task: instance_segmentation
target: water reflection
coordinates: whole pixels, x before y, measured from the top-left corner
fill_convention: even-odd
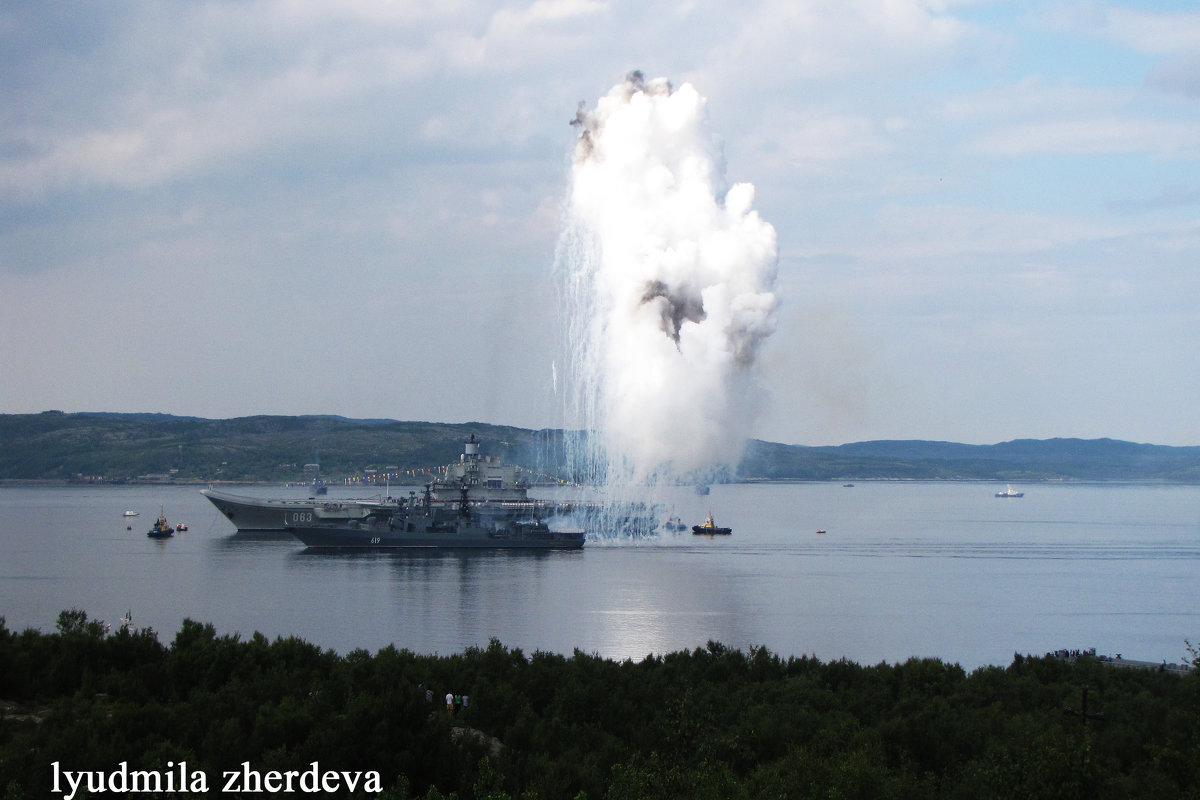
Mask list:
[[[596,562],[588,566],[608,578],[601,582],[587,582],[578,587],[577,600],[587,636],[579,648],[621,658],[641,658],[651,653],[693,648],[713,639],[735,646],[747,644],[754,638],[754,621],[739,590],[740,579],[704,559],[686,558],[704,551],[675,545],[660,547],[605,548],[588,554]]]
[[[292,535],[283,531],[240,531],[228,535],[210,539],[213,550],[235,550],[249,546],[261,545],[267,543],[277,546],[277,549],[294,548],[300,544]]]
[[[373,638],[422,651],[451,652],[485,644],[492,637],[516,648],[570,652],[576,648],[620,658],[641,658],[650,653],[692,648],[713,639],[736,647],[757,644],[761,638],[736,582],[713,560],[710,570],[674,560],[684,548],[641,546],[588,548],[581,551],[375,551],[353,552],[298,549],[287,557],[289,569],[309,578],[348,589],[330,608],[340,607],[348,625],[373,628]],[[703,546],[694,555],[704,556]]]
[[[570,617],[565,585],[550,576],[584,557],[582,551],[487,551],[453,550],[338,551],[299,549],[287,557],[288,569],[305,581],[317,581],[344,588],[343,594],[331,601],[328,614],[340,614],[350,628],[370,628],[372,640],[426,652],[450,652],[484,644],[493,636],[508,645],[548,650],[542,640],[557,618]]]

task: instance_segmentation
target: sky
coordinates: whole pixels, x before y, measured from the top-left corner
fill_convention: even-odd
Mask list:
[[[723,149],[727,181],[754,184],[754,208],[778,233],[778,326],[761,350],[759,378],[769,398],[752,434],[774,442],[819,445],[878,439],[932,439],[986,444],[1019,438],[1104,437],[1172,445],[1200,445],[1200,13],[1192,2],[957,2],[953,0],[749,0],[737,3],[637,0],[438,1],[313,0],[87,3],[8,0],[0,13],[0,414],[63,411],[161,412],[212,418],[299,413],[553,428],[571,424],[554,382],[563,354],[564,302],[552,276],[569,188],[576,108],[593,105],[632,70],[696,88]]]

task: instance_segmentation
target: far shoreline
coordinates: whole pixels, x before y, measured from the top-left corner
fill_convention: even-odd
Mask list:
[[[824,485],[853,483],[872,484],[1016,484],[1028,486],[1200,486],[1200,481],[1187,481],[1156,478],[1079,479],[1073,478],[1032,478],[1024,480],[1015,480],[1004,478],[936,478],[842,477],[823,479],[749,478],[717,482],[710,485]],[[16,478],[0,478],[0,487],[122,488],[127,487],[237,487],[294,489],[302,486],[270,481],[252,481],[181,479],[168,481],[131,479],[125,480],[97,481],[73,480],[57,478],[34,479]],[[337,489],[356,489],[385,488],[385,484],[347,484],[326,482],[327,487]],[[647,489],[666,488],[687,488],[688,484],[668,484]],[[392,488],[405,486],[417,487],[423,484],[398,482],[391,484]],[[533,484],[530,489],[561,488],[550,484]]]

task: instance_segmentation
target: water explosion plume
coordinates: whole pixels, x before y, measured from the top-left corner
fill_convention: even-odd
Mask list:
[[[586,432],[573,464],[580,478],[614,487],[652,484],[664,480],[696,480],[738,464],[761,401],[754,365],[762,344],[775,328],[776,231],[751,209],[755,190],[748,182],[726,186],[721,146],[706,125],[705,101],[689,83],[674,89],[664,78],[650,81],[634,72],[590,109],[582,103],[573,124],[578,128],[566,225],[556,263],[568,317],[568,412]]]

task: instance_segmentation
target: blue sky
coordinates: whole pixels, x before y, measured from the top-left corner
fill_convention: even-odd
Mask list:
[[[772,1],[728,3],[539,0],[535,2],[280,2],[4,3],[0,15],[0,411],[155,411],[211,417],[314,413],[546,427],[567,424],[550,378],[561,353],[561,304],[552,279],[579,101],[592,105],[631,69],[691,84],[707,99],[711,128],[723,139],[728,180],[755,184],[757,210],[778,231],[780,318],[761,365],[771,404],[754,431],[761,439],[806,444],[917,438],[987,443],[1025,437],[1108,437],[1168,444],[1200,444],[1200,17],[1189,3]]]

